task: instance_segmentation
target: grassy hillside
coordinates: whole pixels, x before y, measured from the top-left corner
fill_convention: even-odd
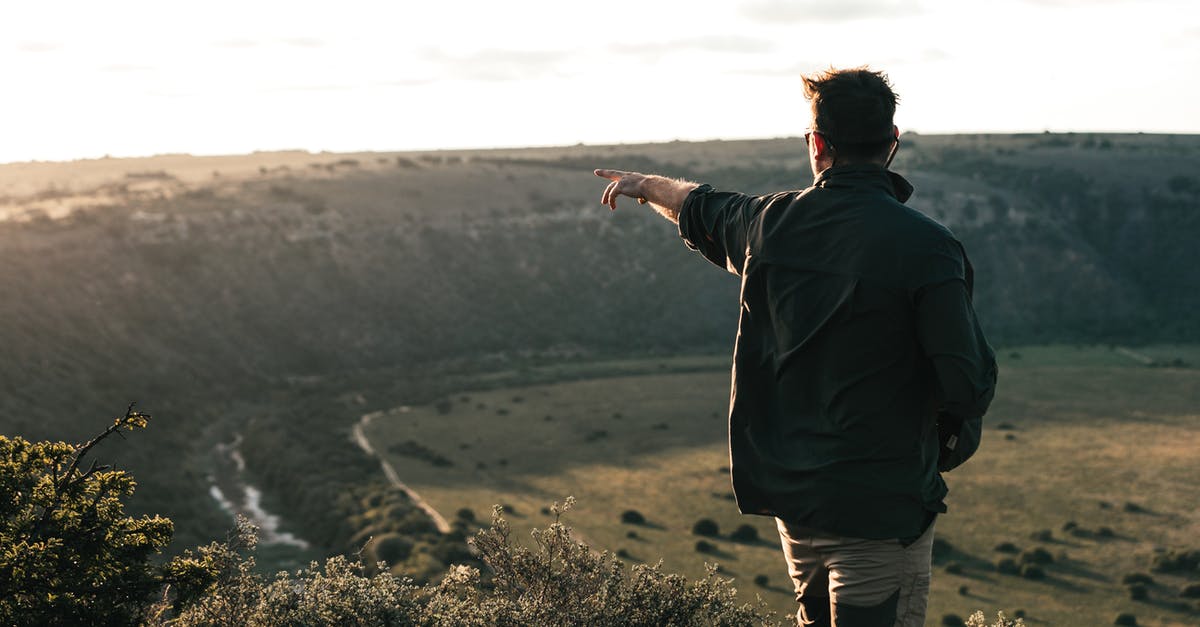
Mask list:
[[[1178,594],[1187,576],[1153,571],[1155,560],[1170,552],[1200,549],[1199,486],[1200,370],[1145,367],[1139,355],[1165,361],[1200,357],[1200,347],[1157,346],[1129,355],[1115,349],[1056,347],[1011,350],[1002,356],[1001,392],[988,418],[989,429],[976,459],[950,474],[949,514],[938,520],[938,537],[949,544],[939,550],[930,607],[931,623],[949,612],[965,617],[977,609],[1025,610],[1031,623],[1086,626],[1108,624],[1119,612],[1133,612],[1142,625],[1186,625],[1200,618],[1200,606]],[[463,507],[482,520],[493,504],[504,504],[517,537],[548,523],[547,503],[574,494],[580,503],[571,524],[592,547],[620,553],[628,563],[664,561],[666,569],[700,577],[706,562],[719,562],[748,601],[760,594],[781,613],[795,610],[772,519],[739,516],[731,500],[725,432],[728,374],[725,359],[713,358],[708,371],[690,371],[703,363],[654,360],[609,365],[608,376],[557,383],[495,387],[457,392],[426,406],[407,406],[370,416],[365,433],[407,484],[453,520]],[[1051,558],[1041,579],[999,573],[1000,560],[1040,548]],[[1152,576],[1147,601],[1133,601],[1123,578],[1140,572]],[[720,528],[717,538],[693,534],[693,524],[709,518]],[[759,539],[740,542],[731,537],[740,525],[750,525]],[[622,523],[621,514],[633,510],[646,517],[643,524]],[[710,551],[696,551],[700,540],[712,544]],[[994,550],[1008,542],[1013,553]]]
[[[728,352],[736,319],[736,280],[682,248],[670,224],[631,204],[613,215],[597,203],[603,183],[589,172],[600,165],[678,174],[751,193],[803,187],[812,179],[798,139],[398,154],[263,153],[235,157],[108,159],[62,164],[0,165],[0,345],[0,431],[35,438],[80,439],[133,399],[158,420],[143,440],[111,446],[107,458],[131,470],[141,483],[134,506],[176,518],[182,546],[224,534],[229,520],[209,494],[213,464],[232,463],[230,455],[213,455],[236,441],[245,464],[238,476],[265,491],[262,504],[320,552],[345,551],[380,524],[363,516],[383,501],[406,510],[347,435],[361,413],[432,400],[490,371],[534,372],[546,363]],[[918,185],[912,204],[948,223],[965,240],[977,270],[979,311],[994,342],[1065,340],[1131,342],[1196,340],[1200,275],[1194,257],[1200,137],[1128,135],[1030,135],[1026,136],[907,136],[895,167]]]

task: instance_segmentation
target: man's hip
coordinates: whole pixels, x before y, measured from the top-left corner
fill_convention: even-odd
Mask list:
[[[930,582],[932,544],[934,533],[933,522],[914,542],[906,543],[898,539],[878,540],[844,537],[790,524],[777,519],[781,542],[800,608],[797,617],[801,625],[856,627],[907,627],[923,625]]]

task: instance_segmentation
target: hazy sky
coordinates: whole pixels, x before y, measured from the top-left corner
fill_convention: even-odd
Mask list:
[[[801,134],[808,121],[798,75],[827,67],[865,64],[889,72],[902,99],[896,120],[901,129],[929,133],[989,131],[1099,131],[1200,132],[1200,0],[773,0],[573,2],[569,0],[256,2],[252,0],[38,2],[3,3],[0,19],[0,162],[182,152],[213,154],[296,148],[315,150],[388,150],[791,136]]]

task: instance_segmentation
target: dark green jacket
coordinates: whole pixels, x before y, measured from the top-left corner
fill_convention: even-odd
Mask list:
[[[686,243],[714,263],[741,277],[741,309],[735,351],[729,427],[732,481],[739,508],[744,513],[778,516],[792,523],[846,536],[876,539],[917,537],[936,512],[944,512],[947,488],[938,470],[937,418],[939,411],[962,417],[982,417],[992,397],[996,378],[995,359],[977,322],[971,301],[973,273],[963,248],[947,228],[903,204],[913,189],[903,178],[878,166],[853,165],[828,168],[807,190],[752,197],[702,186],[689,194],[680,212],[679,231]]]

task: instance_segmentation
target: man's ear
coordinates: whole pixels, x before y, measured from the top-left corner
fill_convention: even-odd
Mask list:
[[[832,147],[823,134],[818,133],[814,133],[812,137],[812,144],[814,155],[817,159],[833,158],[831,152]]]

